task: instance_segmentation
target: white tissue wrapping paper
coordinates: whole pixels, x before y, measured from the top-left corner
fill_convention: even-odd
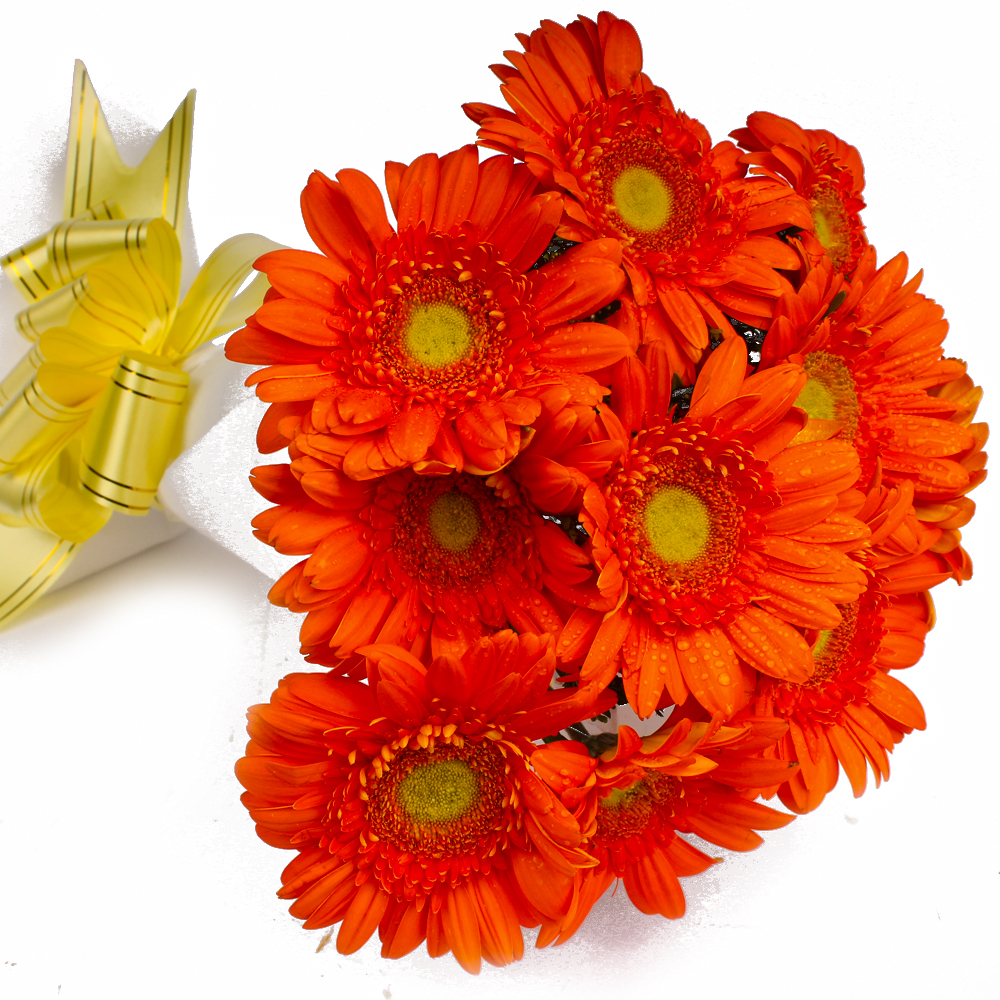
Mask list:
[[[245,706],[266,699],[285,672],[309,668],[296,653],[299,617],[267,605],[266,593],[280,566],[262,574],[229,552],[274,556],[250,537],[248,518],[263,505],[247,484],[259,406],[215,357],[223,395],[193,394],[189,430],[203,429],[168,474],[169,508],[198,528],[46,597],[0,638],[0,884],[0,994],[14,998],[317,1000],[621,997],[737,994],[743,1000],[793,994],[807,998],[989,996],[995,985],[997,827],[992,726],[981,710],[999,702],[994,637],[997,549],[987,486],[975,496],[982,509],[967,533],[977,570],[971,585],[938,587],[939,620],[924,660],[904,677],[928,708],[929,729],[908,737],[894,755],[892,781],[855,802],[843,781],[818,811],[766,836],[763,847],[745,856],[698,844],[725,861],[684,884],[689,914],[675,922],[638,914],[621,889],[601,900],[573,942],[527,954],[520,965],[468,978],[449,957],[431,961],[422,950],[398,962],[381,961],[376,940],[351,957],[316,948],[324,932],[304,932],[274,893],[289,855],[257,841],[231,769],[243,746]],[[253,230],[290,246],[310,247],[298,215],[298,194],[311,168],[359,167],[379,179],[382,161],[455,148],[475,135],[458,102],[500,99],[487,65],[543,15],[569,21],[577,8],[514,0],[499,6],[358,5],[223,5],[176,0],[167,18],[155,6],[96,0],[81,19],[75,7],[52,0],[44,40],[29,4],[5,9],[0,37],[8,80],[38,79],[38,87],[0,108],[0,252],[31,239],[58,217],[73,57],[85,59],[117,137],[137,158],[191,85],[198,87],[191,203],[203,256],[229,235]],[[965,33],[982,12],[959,0],[949,18],[922,17],[912,3],[847,4],[840,19],[822,5],[767,19],[758,5],[632,3],[616,11],[634,21],[644,41],[647,72],[719,138],[759,107],[837,132],[861,148],[868,172],[866,223],[883,260],[905,247],[952,319],[951,348],[983,382],[1000,369],[996,339],[981,320],[993,314],[997,199],[982,196],[995,185],[990,32]],[[0,281],[0,372],[26,349],[9,324],[21,297]],[[121,518],[122,531],[178,530],[158,512],[147,518]],[[196,408],[221,399],[222,410],[201,419]],[[135,43],[140,34],[157,40],[155,55]],[[960,155],[965,140],[977,142],[977,156]]]

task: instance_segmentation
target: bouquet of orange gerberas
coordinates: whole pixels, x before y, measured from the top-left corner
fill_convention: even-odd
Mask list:
[[[641,912],[679,918],[685,909],[680,882],[716,862],[681,834],[741,852],[820,803],[843,769],[857,794],[889,775],[888,752],[925,719],[919,701],[894,673],[918,660],[934,617],[929,588],[972,573],[958,533],[975,509],[966,494],[983,479],[985,425],[972,423],[981,392],[941,347],[948,326],[901,254],[879,267],[861,222],[863,171],[858,151],[833,135],[760,112],[719,145],[643,74],[641,45],[632,24],[605,13],[564,26],[546,20],[494,69],[509,107],[466,105],[488,159],[473,146],[385,166],[388,209],[374,180],[355,170],[312,174],[301,197],[305,223],[320,252],[278,249],[256,261],[272,286],[262,306],[226,346],[231,360],[265,366],[249,380],[269,406],[257,439],[264,453],[287,448],[290,461],[253,470],[254,487],[272,506],[253,521],[259,539],[302,560],[273,587],[271,601],[303,614],[302,653],[326,672],[293,673],[250,716],[250,746],[237,768],[247,806],[265,842],[295,852],[278,892],[308,929],[339,925],[337,949],[352,953],[378,931],[384,957],[400,957],[425,941],[432,957],[451,951],[468,971],[522,957],[522,927],[539,927],[538,945],[567,940],[616,878]],[[634,721],[608,733],[609,712]],[[788,813],[754,801],[778,796]]]

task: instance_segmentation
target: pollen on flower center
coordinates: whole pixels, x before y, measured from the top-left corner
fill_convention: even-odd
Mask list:
[[[402,343],[405,351],[415,361],[431,369],[440,369],[463,359],[469,354],[473,341],[473,328],[468,314],[462,309],[448,302],[414,304],[403,332]]]
[[[642,233],[650,233],[661,229],[674,213],[674,195],[672,190],[657,173],[645,167],[633,166],[622,171],[613,181],[611,187],[615,209],[627,225]]]
[[[856,386],[849,370],[842,358],[825,352],[812,352],[805,358],[804,367],[808,378],[794,405],[805,410],[809,417],[818,420],[838,421],[841,425],[840,436],[849,441],[853,440],[858,427],[859,409]]]
[[[451,822],[464,815],[475,801],[479,793],[479,780],[476,774],[465,761],[456,759],[436,761],[431,759],[427,763],[412,770],[400,783],[397,790],[398,800],[414,823],[421,824],[438,824]]]
[[[711,520],[708,508],[694,492],[681,486],[670,485],[662,488],[649,501],[645,509],[644,522],[647,536],[654,552],[667,563],[688,563],[704,552],[711,537]]]
[[[449,552],[461,552],[468,548],[477,538],[483,526],[475,504],[467,495],[457,491],[451,491],[441,495],[430,507],[428,515],[428,526],[436,541]]]
[[[519,272],[513,271],[490,244],[439,234],[419,240],[411,236],[391,238],[377,259],[374,284],[370,290],[370,307],[352,312],[351,351],[332,355],[328,363],[341,368],[348,382],[394,396],[403,404],[433,402],[451,411],[463,411],[479,402],[518,388],[534,366],[530,355],[543,326],[531,303],[532,289]]]

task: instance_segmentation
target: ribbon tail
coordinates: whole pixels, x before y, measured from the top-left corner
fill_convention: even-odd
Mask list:
[[[5,554],[0,567],[0,629],[7,627],[14,618],[24,612],[54,584],[71,563],[80,548],[80,544],[61,539],[43,530],[31,527],[10,527],[0,523],[0,549]]]
[[[128,167],[123,163],[106,121],[102,107],[83,63],[77,59],[75,66],[64,199],[64,218],[72,217],[105,200],[116,201],[127,219],[162,217],[177,231],[186,215],[195,93],[189,92],[138,167]]]

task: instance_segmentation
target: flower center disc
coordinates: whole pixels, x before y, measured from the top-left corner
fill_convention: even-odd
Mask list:
[[[833,190],[821,189],[810,200],[811,213],[816,237],[827,252],[836,267],[843,267],[850,255],[850,240],[848,220],[840,199]]]
[[[670,804],[674,796],[676,779],[648,771],[645,776],[626,788],[614,788],[609,795],[598,799],[597,824],[596,836],[598,841],[610,841],[643,833],[649,830],[658,812],[671,813]]]
[[[810,376],[796,400],[795,405],[806,411],[810,418],[824,420],[836,420],[836,405],[835,400],[829,389],[820,378]]]
[[[816,670],[809,679],[801,683],[786,681],[769,681],[776,713],[786,718],[793,717],[805,723],[837,723],[842,720],[845,707],[869,695],[871,678],[877,671],[875,660],[887,630],[882,617],[883,599],[878,593],[869,591],[860,600],[847,605],[837,605],[843,619],[837,627],[816,632],[811,647]]]
[[[386,490],[387,503],[397,505],[392,544],[393,556],[401,572],[419,584],[426,594],[446,595],[450,601],[457,593],[478,594],[490,580],[513,560],[517,562],[524,550],[529,529],[524,509],[511,506],[486,484],[486,478],[461,473],[448,476],[408,475],[402,494]]]
[[[449,823],[463,816],[476,801],[479,795],[479,778],[464,760],[450,759],[426,764],[413,770],[400,782],[397,793],[398,800],[414,823],[420,825]]]
[[[674,193],[658,174],[646,168],[635,166],[624,169],[611,184],[615,209],[627,225],[640,232],[650,233],[661,229],[674,213]]]
[[[428,526],[435,540],[445,549],[450,552],[461,552],[468,548],[480,534],[481,522],[475,503],[467,496],[457,490],[442,494],[431,506],[428,513]]]
[[[603,808],[620,808],[626,806],[641,796],[643,792],[643,782],[640,780],[625,788],[615,787],[608,796],[598,800],[599,806]]]
[[[840,357],[823,352],[811,352],[805,359],[804,367],[808,378],[794,405],[806,411],[812,420],[837,421],[841,424],[840,436],[849,441],[853,440],[858,426],[858,399],[854,381],[846,364]]]
[[[694,492],[681,486],[668,485],[659,490],[648,502],[644,516],[644,525],[648,539],[655,553],[667,563],[689,563],[705,551],[711,536],[712,526],[708,508]]]
[[[431,751],[411,748],[401,752],[378,778],[372,776],[369,782],[368,820],[375,835],[401,851],[444,858],[480,851],[480,857],[488,857],[497,831],[502,830],[505,798],[509,792],[504,753],[490,744],[467,742],[462,748],[446,743]]]
[[[440,369],[463,359],[469,354],[473,339],[472,325],[468,315],[463,309],[446,302],[416,304],[411,310],[402,340],[404,350],[415,361],[430,369]]]

